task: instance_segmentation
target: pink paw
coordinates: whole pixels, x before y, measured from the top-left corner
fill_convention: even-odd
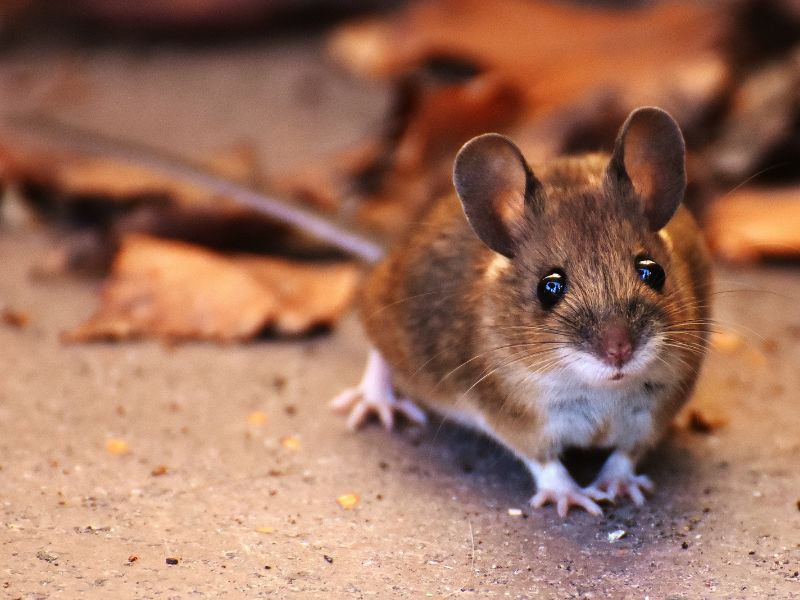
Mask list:
[[[371,350],[361,382],[355,387],[345,390],[331,401],[331,407],[338,412],[349,412],[348,427],[354,430],[361,426],[371,415],[376,415],[386,430],[390,430],[394,427],[395,414],[400,414],[414,424],[421,426],[427,422],[425,413],[408,398],[397,398],[394,392],[391,379],[391,371],[388,365],[376,350]]]
[[[371,415],[376,415],[386,430],[393,430],[395,414],[400,414],[414,424],[421,426],[426,424],[426,414],[409,399],[396,399],[393,394],[375,395],[360,387],[355,387],[344,391],[331,401],[331,407],[338,412],[349,412],[347,423],[349,428],[355,430],[365,423]]]
[[[602,510],[596,502],[587,494],[578,487],[570,489],[543,489],[538,491],[533,497],[530,502],[534,508],[538,508],[548,504],[555,504],[558,515],[562,518],[566,517],[571,506],[582,508],[594,516],[602,516]]]
[[[621,477],[601,478],[585,489],[585,492],[594,499],[600,501],[609,501],[613,502],[616,498],[626,496],[630,498],[636,506],[640,506],[644,504],[645,500],[645,492],[652,493],[654,489],[654,485],[648,477],[644,475],[636,475],[632,473]]]
[[[642,475],[636,475],[633,462],[624,452],[618,451],[611,454],[602,468],[595,482],[583,491],[598,501],[605,500],[613,502],[617,497],[627,496],[633,501],[635,505],[640,506],[645,502],[645,492],[653,492],[654,486],[649,477]]]

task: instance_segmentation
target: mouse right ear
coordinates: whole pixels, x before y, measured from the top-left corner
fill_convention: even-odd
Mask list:
[[[481,240],[491,249],[511,259],[516,253],[518,243],[515,232],[522,224],[526,203],[534,201],[540,186],[517,146],[506,137],[494,132],[473,138],[462,147],[455,159],[453,175],[453,182],[470,225]]]

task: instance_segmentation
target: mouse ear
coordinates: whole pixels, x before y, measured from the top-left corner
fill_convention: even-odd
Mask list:
[[[540,185],[533,175],[518,147],[506,137],[495,133],[490,133],[473,138],[462,147],[455,160],[453,175],[454,184],[470,226],[484,243],[493,250],[510,258],[515,255],[518,243],[515,234],[522,224],[526,202],[534,202]]]
[[[655,107],[645,107],[633,111],[621,127],[607,172],[611,180],[626,186],[631,185],[642,202],[645,215],[652,231],[659,231],[670,220],[684,196],[686,185],[685,160],[685,143],[678,124],[667,112]]]

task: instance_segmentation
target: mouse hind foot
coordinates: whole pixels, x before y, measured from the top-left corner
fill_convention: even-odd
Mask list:
[[[634,468],[634,461],[621,451],[616,451],[608,457],[596,480],[585,491],[596,500],[604,500],[613,501],[618,497],[628,496],[637,506],[643,505],[646,499],[644,493],[653,493],[654,485],[646,475],[636,475]]]
[[[342,392],[331,401],[331,406],[336,412],[349,412],[347,424],[350,429],[354,430],[358,428],[372,415],[376,415],[385,429],[392,430],[397,413],[415,425],[422,426],[428,422],[425,413],[410,399],[397,397],[392,386],[390,367],[377,350],[371,349],[364,374],[358,385]]]

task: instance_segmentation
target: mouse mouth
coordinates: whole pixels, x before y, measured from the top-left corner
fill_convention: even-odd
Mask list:
[[[633,386],[644,377],[652,375],[652,366],[657,356],[658,343],[652,339],[636,350],[630,360],[620,365],[610,365],[599,357],[594,352],[571,349],[562,351],[563,357],[569,361],[569,370],[587,383],[603,386],[620,387]]]

